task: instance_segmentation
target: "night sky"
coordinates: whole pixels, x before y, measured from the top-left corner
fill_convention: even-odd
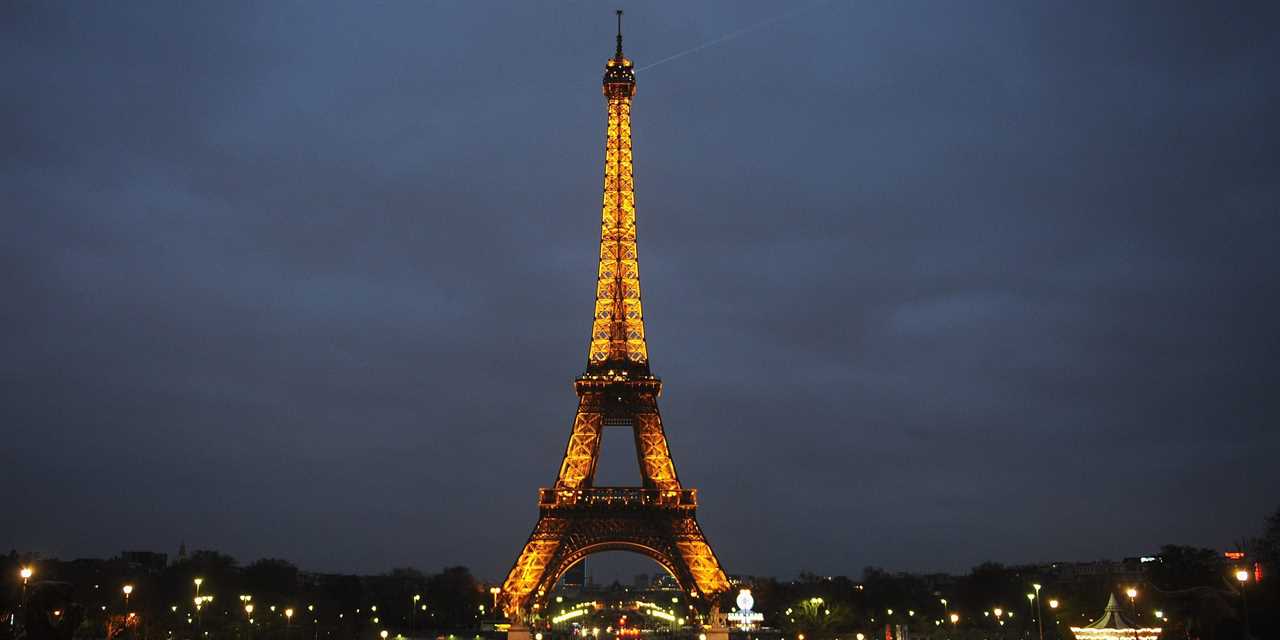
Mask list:
[[[1279,501],[1280,220],[1280,11],[1276,3],[830,2],[805,4],[627,3],[625,50],[640,69],[633,116],[642,281],[653,371],[665,380],[662,410],[678,472],[701,496],[700,521],[727,570],[734,574],[859,573],[863,567],[959,571],[986,559],[1014,562],[1124,558],[1173,542],[1223,548],[1258,532]],[[554,481],[576,403],[571,380],[584,369],[594,291],[605,123],[599,77],[613,49],[613,4],[298,2],[5,2],[0,9],[0,330],[0,546],[64,557],[110,556],[124,549],[216,548],[241,558],[284,557],[309,570],[369,572],[464,563],[489,580],[503,576],[536,520],[536,489]],[[638,480],[628,431],[608,431],[600,484]],[[735,36],[648,70],[647,65],[729,34]]]

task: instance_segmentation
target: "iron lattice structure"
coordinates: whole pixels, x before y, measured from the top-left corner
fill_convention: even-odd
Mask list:
[[[594,316],[586,372],[574,381],[579,402],[567,448],[554,487],[540,489],[538,521],[500,591],[507,617],[519,624],[544,610],[549,591],[571,567],[593,553],[612,550],[636,551],[655,560],[675,577],[684,592],[704,600],[715,614],[717,597],[729,590],[729,581],[696,521],[696,491],[682,487],[669,451],[657,403],[662,381],[650,373],[640,296],[629,108],[636,89],[633,64],[623,56],[620,23],[616,53],[607,63],[603,83],[608,115],[600,255]],[[604,427],[630,427],[633,432],[642,481],[642,487],[598,487],[593,485]]]

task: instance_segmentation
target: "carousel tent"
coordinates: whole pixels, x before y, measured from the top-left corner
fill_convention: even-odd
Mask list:
[[[1114,593],[1112,593],[1102,617],[1084,627],[1070,627],[1071,631],[1077,640],[1157,640],[1161,631],[1160,627],[1150,628],[1140,627],[1134,619],[1123,611],[1117,601]]]

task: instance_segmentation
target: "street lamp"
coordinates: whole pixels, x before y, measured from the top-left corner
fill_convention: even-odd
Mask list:
[[[193,582],[195,593],[196,621],[196,629],[199,630],[201,626],[201,607],[202,601],[200,597],[200,590],[204,580],[202,577],[194,577]]]
[[[1040,604],[1039,594],[1042,587],[1042,585],[1038,583],[1033,583],[1034,594],[1036,603],[1036,615],[1039,634],[1039,639],[1044,640],[1042,617],[1042,608]]]
[[[1061,602],[1055,598],[1048,599],[1048,604],[1051,610],[1051,614],[1054,618],[1055,627],[1054,628],[1054,639],[1058,638],[1060,633],[1057,626],[1061,623],[1056,617],[1056,612]]]
[[[34,570],[29,566],[23,566],[20,570],[19,574],[22,579],[22,584],[21,603],[24,609],[26,604],[26,594],[28,581],[34,575]]]
[[[1136,607],[1136,598],[1138,594],[1138,590],[1133,586],[1127,588],[1125,592],[1131,602],[1131,609],[1134,615],[1134,624],[1140,626],[1138,619],[1138,615]],[[1138,640],[1138,633],[1136,625],[1134,631],[1135,640]]]
[[[126,611],[127,613],[129,598],[133,590],[133,585],[129,584],[125,584],[122,588],[124,599]]]
[[[1250,576],[1248,571],[1244,569],[1237,569],[1234,576],[1239,583],[1243,615],[1244,631],[1244,637],[1247,638],[1251,637],[1246,595],[1246,586]]]
[[[413,594],[410,612],[410,628],[411,634],[416,630],[415,622],[415,616],[418,604],[421,598],[421,594]]]

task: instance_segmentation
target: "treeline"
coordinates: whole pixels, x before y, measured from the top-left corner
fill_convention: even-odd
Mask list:
[[[1039,638],[1041,625],[1045,640],[1070,639],[1069,626],[1082,626],[1099,617],[1113,593],[1127,615],[1134,616],[1141,625],[1163,627],[1162,638],[1228,640],[1245,637],[1246,621],[1254,638],[1280,638],[1280,513],[1278,509],[1267,521],[1261,535],[1240,544],[1245,557],[1233,560],[1217,550],[1167,544],[1148,562],[1136,561],[1128,575],[1105,574],[1086,576],[1057,571],[1053,566],[1013,567],[991,562],[981,564],[963,576],[920,576],[867,568],[859,580],[803,574],[798,581],[757,580],[752,586],[757,610],[794,637],[804,633],[808,640],[855,637],[860,632],[870,638],[883,637],[884,625],[908,627],[915,636],[966,638]],[[1027,596],[1035,593],[1034,584],[1040,584],[1039,603]],[[1124,590],[1135,587],[1138,596],[1130,601]],[[1237,580],[1237,571],[1248,571],[1247,582]]]
[[[488,595],[466,567],[451,567],[430,575],[409,567],[374,576],[304,573],[284,559],[262,559],[241,567],[233,557],[214,551],[198,551],[168,566],[143,566],[120,559],[62,561],[45,559],[32,564],[34,573],[25,595],[29,625],[23,625],[21,567],[27,565],[14,555],[0,558],[0,570],[5,578],[0,585],[0,640],[5,640],[26,627],[50,626],[49,632],[59,637],[92,638],[126,637],[132,640],[199,637],[276,639],[291,631],[291,639],[374,637],[384,628],[390,635],[475,629],[487,611]],[[16,614],[15,625],[8,624],[10,612]]]

